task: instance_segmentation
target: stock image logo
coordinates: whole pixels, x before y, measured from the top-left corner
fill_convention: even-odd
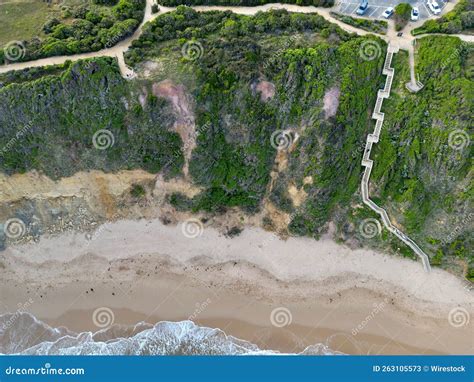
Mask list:
[[[454,308],[449,312],[448,319],[450,325],[456,328],[459,328],[468,325],[470,321],[470,317],[469,313],[466,309],[461,307],[456,307],[458,308]]]
[[[183,45],[181,49],[182,56],[186,59],[190,61],[195,61],[202,57],[204,53],[204,49],[202,45],[199,41],[194,40],[190,40],[183,44]]]
[[[204,228],[203,224],[200,220],[192,218],[191,218],[182,223],[181,228],[183,235],[188,238],[196,238],[202,235]]]
[[[292,322],[292,315],[289,309],[288,309],[284,307],[279,307],[274,309],[273,309],[270,315],[270,320],[273,326],[277,327],[278,328],[282,328],[286,326],[289,326]]]
[[[272,147],[278,150],[286,150],[290,148],[293,142],[293,137],[291,133],[291,132],[286,131],[282,130],[277,130],[272,133],[272,134],[270,139]]]
[[[96,149],[100,150],[104,150],[108,148],[113,146],[115,142],[114,136],[112,132],[106,129],[102,129],[95,132],[92,138],[93,145]]]
[[[379,43],[373,40],[365,40],[361,45],[359,50],[359,54],[362,59],[367,61],[371,61],[376,59],[380,57],[381,55],[381,47]]]
[[[113,312],[110,308],[106,307],[102,307],[95,309],[92,316],[92,320],[95,326],[99,327],[100,328],[105,328],[109,327],[114,323],[115,317]]]
[[[455,150],[462,150],[467,147],[468,147],[470,143],[470,139],[469,134],[465,131],[460,129],[456,129],[456,130],[451,131],[448,137],[448,143],[449,147]]]
[[[10,41],[4,48],[4,52],[5,58],[9,61],[16,61],[20,60],[25,56],[26,50],[25,46],[24,45],[21,41]]]
[[[360,233],[363,237],[368,239],[373,238],[381,233],[381,225],[379,221],[377,219],[373,218],[367,218],[362,221],[359,226],[359,231]]]
[[[11,218],[6,221],[4,225],[4,232],[7,237],[11,239],[18,239],[22,237],[26,232],[26,226],[24,222],[20,219],[16,218]]]

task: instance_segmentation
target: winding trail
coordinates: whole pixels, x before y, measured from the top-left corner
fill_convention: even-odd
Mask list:
[[[200,12],[213,11],[231,11],[237,14],[248,15],[254,15],[258,12],[263,12],[278,9],[284,9],[290,12],[301,13],[317,13],[323,17],[328,21],[337,25],[346,32],[355,33],[362,36],[369,34],[376,35],[388,43],[391,43],[410,52],[410,57],[414,58],[410,60],[411,74],[412,72],[411,82],[415,84],[414,41],[418,38],[426,37],[422,35],[415,37],[409,33],[405,33],[400,38],[397,34],[393,26],[393,20],[389,21],[390,27],[386,35],[382,35],[362,30],[344,23],[334,18],[330,13],[334,8],[323,8],[311,6],[301,6],[290,4],[273,3],[259,6],[245,7],[247,6],[193,6],[192,8]],[[62,64],[68,61],[98,57],[115,57],[118,61],[118,63],[122,76],[127,79],[133,78],[135,74],[125,63],[123,55],[129,48],[134,40],[138,39],[142,33],[144,24],[165,13],[173,11],[177,8],[160,6],[160,11],[152,15],[151,8],[155,0],[146,0],[146,6],[143,20],[136,30],[132,35],[113,46],[98,51],[78,54],[74,55],[56,56],[31,61],[14,63],[0,66],[0,73],[4,73],[12,70],[19,70],[28,68]],[[462,40],[468,42],[474,42],[474,36],[470,35],[451,35],[458,37]],[[448,4],[445,10],[448,11],[453,8],[456,2]],[[411,27],[420,26],[420,22],[408,25]]]
[[[385,35],[364,31],[339,21],[330,15],[331,8],[322,8],[311,6],[301,6],[289,4],[274,3],[254,7],[238,6],[193,6],[192,8],[199,12],[214,11],[231,11],[237,14],[248,15],[254,15],[258,12],[279,9],[285,9],[290,12],[305,13],[317,13],[329,21],[337,25],[344,31],[361,35],[371,34],[376,35],[388,43],[387,55],[382,73],[387,76],[384,89],[378,91],[378,95],[372,118],[376,120],[376,124],[374,132],[368,135],[365,152],[363,156],[362,165],[365,169],[361,184],[362,201],[380,216],[386,228],[412,249],[422,261],[425,271],[430,272],[429,257],[420,249],[416,243],[392,224],[386,211],[374,203],[369,196],[369,183],[373,162],[370,158],[372,145],[378,142],[385,114],[380,111],[383,99],[389,97],[394,73],[394,69],[390,67],[393,55],[401,49],[409,51],[410,73],[411,81],[406,85],[409,90],[415,92],[420,90],[424,86],[416,80],[415,67],[415,57],[414,48],[417,39],[428,35],[421,35],[414,37],[408,32],[399,37],[395,31],[393,20],[389,21],[389,29]],[[122,76],[127,79],[132,79],[135,75],[134,71],[125,64],[124,54],[129,48],[134,40],[138,39],[142,33],[144,24],[165,13],[175,11],[176,7],[166,7],[160,6],[160,11],[152,15],[151,8],[155,0],[146,0],[145,14],[143,20],[137,29],[132,35],[113,46],[94,52],[65,56],[57,56],[25,62],[21,62],[0,66],[0,73],[28,68],[62,64],[68,61],[98,57],[116,57]],[[474,42],[474,35],[450,35],[457,37],[466,42]],[[407,25],[411,28],[421,25],[421,21]],[[457,1],[449,4],[445,11],[452,9]]]
[[[0,73],[4,73],[9,71],[49,65],[58,65],[66,62],[97,57],[114,57],[118,59],[118,63],[123,77],[128,79],[134,76],[133,70],[126,65],[124,60],[123,55],[129,48],[134,40],[138,39],[142,33],[144,24],[152,20],[158,16],[175,10],[175,7],[165,7],[160,5],[160,11],[152,15],[151,7],[155,0],[147,0],[145,10],[144,19],[137,29],[132,35],[113,46],[98,51],[71,55],[49,57],[32,61],[13,63],[0,66]],[[331,16],[328,9],[311,6],[301,6],[286,4],[275,3],[252,7],[226,6],[194,6],[192,8],[200,12],[213,11],[231,11],[237,14],[248,15],[253,15],[261,11],[266,11],[274,9],[285,9],[291,12],[306,13],[318,13],[326,19],[331,22],[338,25],[342,29],[350,33],[356,33],[360,35],[365,35],[370,33],[343,23]],[[383,38],[386,36],[379,36]]]

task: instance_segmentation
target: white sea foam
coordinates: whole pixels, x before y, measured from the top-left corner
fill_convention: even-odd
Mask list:
[[[257,345],[228,335],[222,330],[199,326],[190,321],[171,322],[163,321],[153,325],[141,322],[131,326],[115,325],[109,328],[94,333],[90,332],[75,333],[65,328],[53,328],[26,312],[0,315],[0,352],[4,354],[47,355],[262,355],[283,354],[277,351],[260,349]],[[332,355],[341,353],[333,351],[323,344],[316,344],[308,347],[299,354],[312,355]],[[6,321],[11,324],[5,326]]]

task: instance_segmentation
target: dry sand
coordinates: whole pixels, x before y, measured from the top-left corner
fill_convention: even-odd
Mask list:
[[[158,220],[120,221],[102,226],[88,239],[84,233],[68,233],[53,237],[42,237],[39,243],[11,246],[0,255],[2,302],[1,313],[14,310],[30,298],[34,301],[25,309],[54,326],[63,325],[73,330],[97,330],[92,321],[92,311],[98,307],[109,307],[114,313],[115,323],[130,324],[142,320],[152,323],[162,320],[181,320],[190,318],[200,324],[221,328],[229,334],[251,341],[265,348],[297,352],[308,345],[320,342],[326,343],[335,350],[356,354],[469,353],[473,351],[472,328],[473,298],[466,283],[447,272],[435,269],[429,274],[425,274],[420,263],[366,250],[352,250],[327,239],[316,241],[305,238],[291,238],[285,241],[272,234],[256,228],[247,228],[237,238],[226,238],[210,227],[205,227],[195,239],[183,235],[183,225],[165,226]],[[272,314],[275,310],[287,325],[280,328]],[[460,327],[453,317],[462,318]]]

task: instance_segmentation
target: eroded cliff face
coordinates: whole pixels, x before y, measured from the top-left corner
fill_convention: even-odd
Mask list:
[[[45,175],[34,171],[24,174],[17,174],[10,176],[0,173],[0,250],[11,244],[39,240],[42,235],[56,235],[66,231],[81,231],[90,236],[103,223],[125,219],[152,219],[159,218],[164,224],[177,224],[188,219],[200,219],[204,225],[216,227],[222,234],[231,236],[247,225],[260,226],[277,233],[283,237],[288,236],[288,225],[291,219],[289,214],[278,209],[269,200],[265,200],[260,213],[248,214],[238,208],[232,208],[221,214],[197,213],[176,210],[169,202],[170,194],[179,193],[191,199],[203,190],[184,178],[165,179],[161,174],[152,174],[142,170],[133,170],[108,173],[98,171],[80,172],[72,176],[55,181]]]
[[[73,176],[54,181],[44,175],[34,172],[9,176],[0,174],[0,221],[4,224],[2,246],[9,241],[16,241],[37,239],[42,234],[52,234],[68,230],[91,230],[103,222],[128,217],[132,218],[158,216],[167,191],[177,187],[183,192],[188,192],[191,196],[196,190],[179,186],[177,181],[167,183],[158,181],[156,176],[141,170],[134,170],[108,174],[99,171],[79,172]],[[15,222],[17,229],[23,230],[22,234],[15,233]]]

